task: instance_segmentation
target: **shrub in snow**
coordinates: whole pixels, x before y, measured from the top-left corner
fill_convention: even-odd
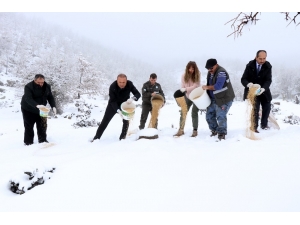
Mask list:
[[[82,99],[82,101],[78,100],[79,101],[76,101],[75,105],[78,109],[78,114],[75,115],[76,117],[77,122],[72,125],[74,128],[87,127],[95,127],[101,124],[94,119],[90,120],[89,119],[91,116],[91,109],[93,109],[92,105],[90,104],[85,103]]]
[[[6,86],[11,87],[16,87],[16,85],[17,85],[19,81],[9,80],[5,81],[7,82],[6,85]]]
[[[1,80],[0,82],[0,86],[4,86],[4,84]]]
[[[100,125],[101,124],[94,119],[91,120],[87,120],[89,121],[82,120],[73,124],[72,126],[75,128],[88,127],[96,127]]]
[[[72,117],[76,114],[74,113],[70,113],[72,114],[68,114],[64,115],[64,118],[72,119]]]
[[[20,195],[25,193],[28,190],[30,190],[36,186],[40,185],[45,183],[46,180],[50,179],[55,169],[56,168],[52,168],[52,169],[39,172],[42,170],[37,169],[32,172],[23,172],[25,173],[18,176],[16,176],[10,180],[10,190],[15,193]]]
[[[275,102],[271,104],[271,112],[274,114],[281,114],[281,110],[279,104],[280,106],[280,102]]]
[[[288,123],[292,125],[299,125],[300,123],[300,119],[299,117],[294,115],[291,115],[284,118],[286,119],[282,120],[286,123]]]
[[[1,88],[0,87],[0,92],[3,93],[5,92],[5,89]]]

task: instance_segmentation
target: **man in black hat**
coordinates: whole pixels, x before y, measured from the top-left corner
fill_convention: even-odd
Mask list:
[[[257,95],[255,99],[254,112],[254,132],[259,133],[258,129],[257,131],[258,125],[259,113],[260,105],[262,106],[261,129],[265,130],[269,129],[268,124],[268,118],[270,113],[272,96],[270,90],[270,86],[272,82],[272,67],[270,63],[266,61],[267,53],[265,50],[259,50],[256,54],[255,60],[252,60],[247,64],[242,77],[241,82],[245,88],[244,91],[244,95],[243,99],[246,100],[249,89],[254,85],[257,84],[261,86],[260,91]]]
[[[152,97],[158,94],[162,96],[164,98],[164,102],[165,104],[165,99],[163,91],[160,84],[156,82],[157,80],[157,76],[155,73],[151,73],[150,76],[149,81],[143,84],[142,91],[142,110],[141,115],[140,124],[139,128],[140,130],[145,128],[145,124],[147,120],[149,112],[152,112],[152,108],[151,99]],[[156,118],[155,127],[153,127],[157,129],[158,121]]]
[[[97,139],[100,139],[103,133],[107,127],[109,123],[115,114],[118,113],[122,119],[123,123],[122,131],[120,135],[119,140],[125,139],[126,137],[129,125],[129,121],[124,119],[122,113],[120,109],[121,105],[124,102],[128,102],[126,103],[131,104],[133,100],[137,101],[140,97],[141,95],[139,92],[130,80],[127,80],[127,76],[124,74],[120,74],[117,76],[117,80],[112,83],[109,88],[109,99],[107,107],[105,113],[101,122],[94,137],[91,142],[92,142]],[[130,94],[131,92],[134,96],[130,99]]]
[[[21,101],[21,110],[22,112],[25,131],[24,134],[24,144],[29,145],[33,144],[34,136],[34,129],[33,131],[34,124],[36,124],[38,139],[38,143],[48,142],[46,138],[47,136],[46,132],[47,128],[47,118],[40,116],[39,108],[44,108],[48,101],[53,110],[54,116],[56,113],[56,107],[54,98],[51,91],[51,86],[45,82],[45,77],[41,74],[36,74],[34,80],[25,85],[24,94]]]
[[[225,135],[227,135],[227,114],[232,104],[235,95],[230,81],[228,72],[222,67],[217,64],[217,60],[212,58],[207,60],[205,68],[208,70],[207,79],[207,85],[203,85],[202,88],[206,90],[211,100],[211,104],[207,107],[206,118],[208,124],[211,131],[211,136],[214,136],[218,134],[218,139],[220,140],[225,139]]]

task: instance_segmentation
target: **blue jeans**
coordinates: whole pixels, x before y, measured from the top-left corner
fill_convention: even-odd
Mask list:
[[[207,108],[206,116],[206,120],[209,126],[209,128],[211,131],[215,131],[219,134],[227,134],[227,113],[229,110],[231,106],[233,101],[231,101],[225,104],[220,107],[217,105],[214,99],[213,100],[212,98],[211,103]]]

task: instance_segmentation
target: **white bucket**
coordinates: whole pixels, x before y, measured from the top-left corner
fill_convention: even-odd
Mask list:
[[[209,96],[206,91],[207,90],[203,90],[202,87],[197,87],[199,88],[195,88],[189,95],[189,99],[196,105],[198,109],[205,109],[211,104],[211,100]]]
[[[43,108],[39,108],[39,112],[41,113],[39,113],[41,117],[48,117],[48,114],[50,110],[51,109],[45,107]]]
[[[123,117],[125,120],[129,120],[133,119],[136,107],[134,103],[132,103],[128,104],[127,102],[123,102],[121,105],[121,109]]]

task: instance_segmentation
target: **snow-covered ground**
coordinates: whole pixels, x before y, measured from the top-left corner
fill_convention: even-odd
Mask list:
[[[158,125],[158,139],[151,140],[143,139],[138,140],[139,132],[135,133],[139,123],[141,108],[137,107],[135,116],[129,127],[130,136],[119,142],[122,123],[118,114],[113,118],[100,140],[90,143],[89,141],[95,134],[97,127],[75,129],[71,125],[76,122],[75,117],[68,119],[60,116],[48,120],[48,140],[55,145],[49,147],[37,143],[37,137],[33,145],[24,147],[23,140],[24,129],[20,107],[20,99],[14,99],[14,88],[6,88],[7,106],[0,109],[0,212],[33,212],[50,211],[54,212],[71,211],[116,212],[299,212],[300,208],[300,137],[300,126],[284,123],[282,119],[292,114],[300,116],[300,105],[280,100],[272,100],[280,103],[280,114],[274,114],[281,129],[261,130],[256,136],[258,140],[246,139],[246,121],[248,117],[245,102],[234,102],[228,114],[228,134],[225,141],[216,142],[217,137],[211,137],[204,115],[199,113],[199,122],[198,137],[191,138],[192,130],[191,116],[189,111],[185,129],[185,135],[179,138],[174,138],[179,122],[179,108],[174,100],[167,100],[167,104],[160,110]],[[9,181],[17,177],[27,178],[24,171],[45,171],[53,167],[57,168],[51,178],[42,185],[37,186],[22,195],[18,195],[10,191]],[[86,102],[93,105],[92,118],[101,121],[107,102],[108,101],[86,97]],[[64,115],[78,112],[74,103],[66,107]]]

